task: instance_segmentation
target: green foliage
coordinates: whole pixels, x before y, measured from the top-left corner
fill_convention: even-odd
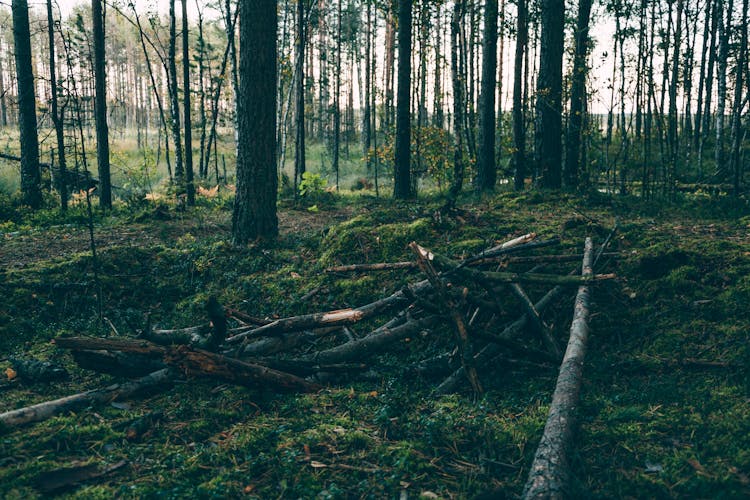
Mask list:
[[[300,196],[310,199],[318,199],[324,195],[327,182],[326,180],[322,178],[320,174],[307,171],[302,174],[302,179],[298,187]]]

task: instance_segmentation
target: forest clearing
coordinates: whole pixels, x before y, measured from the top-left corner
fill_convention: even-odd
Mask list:
[[[224,1],[12,0],[0,9],[0,498],[385,498],[414,499],[750,498],[750,273],[748,0],[576,0],[392,0],[228,0]]]

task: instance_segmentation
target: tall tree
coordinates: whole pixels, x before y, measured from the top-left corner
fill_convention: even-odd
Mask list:
[[[398,0],[398,66],[396,116],[396,129],[394,179],[394,198],[401,199],[411,198],[414,194],[412,190],[410,162],[411,119],[410,108],[411,39],[412,12],[412,0]]]
[[[38,143],[34,77],[32,67],[32,56],[30,38],[30,32],[27,0],[12,0],[13,33],[15,49],[16,77],[18,89],[18,107],[21,153],[21,186],[24,203],[35,209],[40,207],[42,203],[42,194],[40,184],[39,143]]]
[[[464,17],[465,9],[465,0],[455,0],[451,20],[451,69],[453,97],[454,166],[453,180],[449,195],[450,202],[454,203],[463,186],[464,170],[464,154],[463,137],[465,122],[465,110],[463,74],[461,72],[461,42],[460,32]]]
[[[718,52],[717,57],[717,86],[716,133],[715,156],[715,165],[716,173],[721,179],[726,173],[726,169],[724,163],[724,134],[727,92],[727,80],[729,45],[730,36],[731,18],[733,10],[733,0],[728,0],[728,5],[726,9],[726,18],[724,19],[725,10],[723,0],[717,0],[717,12],[718,16],[717,23]]]
[[[175,150],[175,179],[179,192],[184,192],[185,170],[184,171],[180,119],[180,113],[178,95],[178,82],[176,64],[176,23],[175,0],[169,0],[169,41],[167,67],[168,85],[170,97],[171,125],[171,129]]]
[[[564,0],[541,0],[541,18],[540,63],[537,81],[535,143],[535,160],[540,186],[548,188],[561,188],[562,151],[561,142],[562,61],[564,41]]]
[[[58,85],[56,71],[54,24],[52,9],[52,0],[47,0],[46,4],[47,10],[49,53],[49,65],[51,89],[51,112],[56,134],[58,165],[59,173],[57,177],[57,187],[61,200],[61,208],[63,211],[67,210],[66,162],[63,119],[58,109]]]
[[[579,0],[579,6],[575,36],[575,49],[572,81],[570,95],[570,111],[566,139],[566,154],[563,172],[566,186],[570,188],[577,188],[579,180],[579,172],[582,167],[580,163],[586,92],[585,86],[588,69],[587,61],[588,51],[590,13],[593,0]]]
[[[732,113],[732,142],[730,158],[730,164],[733,180],[733,193],[735,197],[739,197],[740,184],[742,177],[742,163],[741,158],[740,143],[744,134],[741,124],[744,103],[743,99],[744,79],[746,69],[748,37],[748,28],[747,24],[748,10],[748,0],[743,0],[741,21],[738,26],[740,30],[739,53],[737,57],[734,96],[734,101]]]
[[[305,161],[305,73],[304,68],[306,37],[304,0],[297,0],[297,23],[296,58],[296,70],[297,78],[295,91],[296,93],[296,121],[295,162],[294,179],[295,197],[297,192],[297,182],[305,172],[306,168]]]
[[[100,184],[100,206],[107,209],[112,207],[109,148],[109,131],[107,119],[106,86],[106,69],[105,46],[104,16],[101,0],[92,0],[93,35],[94,43],[95,107],[95,112],[97,147],[97,161]]]
[[[184,111],[185,131],[185,176],[187,195],[187,204],[191,206],[195,205],[195,194],[192,145],[192,132],[191,109],[189,40],[187,8],[187,0],[182,0],[182,38],[183,60]]]
[[[514,172],[514,189],[523,191],[526,174],[525,155],[524,93],[523,88],[524,79],[523,75],[524,59],[528,35],[527,12],[526,0],[517,0],[517,17],[516,44],[514,58],[514,81],[512,117],[513,121],[513,154],[511,160]]]
[[[278,179],[276,171],[277,39],[277,2],[273,0],[242,0],[240,4],[240,91],[238,97],[239,113],[238,117],[239,137],[237,167],[237,186],[232,219],[232,238],[236,244],[244,244],[253,239],[275,237],[278,233],[278,223],[276,209]]]
[[[498,7],[497,0],[485,0],[484,33],[483,37],[481,93],[479,99],[479,126],[478,141],[477,174],[475,181],[475,188],[479,191],[490,191],[494,190],[496,179],[495,134],[495,102],[497,58],[497,27]]]

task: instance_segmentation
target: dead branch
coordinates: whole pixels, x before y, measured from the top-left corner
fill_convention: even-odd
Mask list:
[[[330,364],[343,363],[354,360],[360,361],[377,353],[393,343],[430,328],[436,324],[439,319],[435,316],[428,316],[421,319],[409,319],[402,323],[398,318],[390,321],[364,337],[343,344],[335,347],[302,357],[300,360],[311,361],[322,364]]]
[[[172,369],[166,368],[152,373],[137,380],[120,384],[116,384],[100,389],[92,390],[15,410],[10,411],[0,414],[0,424],[5,428],[13,428],[29,423],[42,421],[67,411],[84,406],[120,399],[124,399],[144,390],[156,387],[164,386],[174,378],[176,374]]]
[[[428,257],[430,252],[420,246],[415,242],[411,242],[409,246],[415,254],[419,265],[421,269],[427,276],[433,288],[436,292],[438,299],[449,311],[450,315],[455,327],[455,337],[459,355],[462,365],[475,394],[481,395],[484,392],[476,370],[473,363],[473,357],[467,327],[463,315],[458,309],[457,305],[446,291],[445,286],[432,265]]]
[[[260,384],[281,390],[294,390],[308,392],[319,390],[320,386],[313,384],[293,375],[277,371],[262,365],[243,361],[207,351],[183,345],[171,346],[161,346],[142,340],[116,339],[103,339],[84,337],[62,337],[54,340],[58,347],[73,350],[109,350],[125,352],[133,352],[159,358],[166,364],[177,368],[186,375],[214,378],[246,386],[255,386]]]
[[[278,319],[266,325],[236,334],[225,341],[230,344],[236,343],[247,337],[265,335],[274,335],[284,332],[297,331],[322,327],[349,325],[355,323],[400,306],[406,306],[410,303],[403,291],[397,291],[390,296],[360,307],[352,309],[344,309]],[[411,293],[416,294],[425,293],[431,286],[426,279],[411,286]]]

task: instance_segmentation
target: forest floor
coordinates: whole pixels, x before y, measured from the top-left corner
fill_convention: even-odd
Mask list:
[[[71,375],[65,382],[29,383],[19,379],[0,382],[0,412],[110,384],[116,378],[82,370],[49,340],[62,335],[110,335],[97,319],[97,290],[101,290],[105,315],[121,335],[130,336],[146,324],[145,315],[161,327],[174,328],[204,323],[207,296],[255,316],[282,317],[366,304],[421,278],[417,270],[345,275],[323,272],[329,265],[407,260],[410,241],[458,258],[530,231],[561,239],[558,247],[545,253],[579,253],[588,234],[601,244],[618,219],[620,225],[611,247],[622,257],[604,260],[597,271],[617,273],[617,281],[595,286],[592,325],[573,460],[575,498],[733,498],[750,496],[750,241],[750,214],[723,201],[685,200],[678,206],[632,199],[584,198],[533,192],[464,200],[457,215],[440,216],[438,198],[406,203],[345,196],[315,211],[282,208],[278,242],[239,249],[227,243],[231,216],[227,203],[216,200],[182,213],[169,206],[97,219],[95,229],[99,258],[99,284],[93,277],[87,229],[79,217],[14,222],[0,225],[0,371],[12,365],[6,355],[34,357],[62,364]],[[521,493],[544,423],[557,372],[555,365],[516,363],[480,374],[488,392],[476,400],[466,385],[457,395],[436,396],[431,392],[443,377],[420,376],[412,369],[415,362],[451,349],[450,331],[440,327],[433,334],[414,336],[369,361],[373,371],[333,383],[315,394],[276,394],[264,388],[250,389],[204,380],[182,384],[123,404],[93,406],[18,429],[0,429],[0,498],[46,497],[41,485],[50,472],[82,463],[104,467],[126,461],[127,466],[58,492],[74,498],[148,497],[367,498],[512,498]],[[573,291],[545,313],[544,320],[564,342],[572,315]],[[135,438],[127,430],[145,417],[151,424]],[[513,320],[518,311],[512,296],[499,298]],[[352,328],[359,335],[382,323],[382,318]],[[567,273],[574,264],[558,264],[546,272]],[[527,290],[535,301],[547,290],[529,285]]]

